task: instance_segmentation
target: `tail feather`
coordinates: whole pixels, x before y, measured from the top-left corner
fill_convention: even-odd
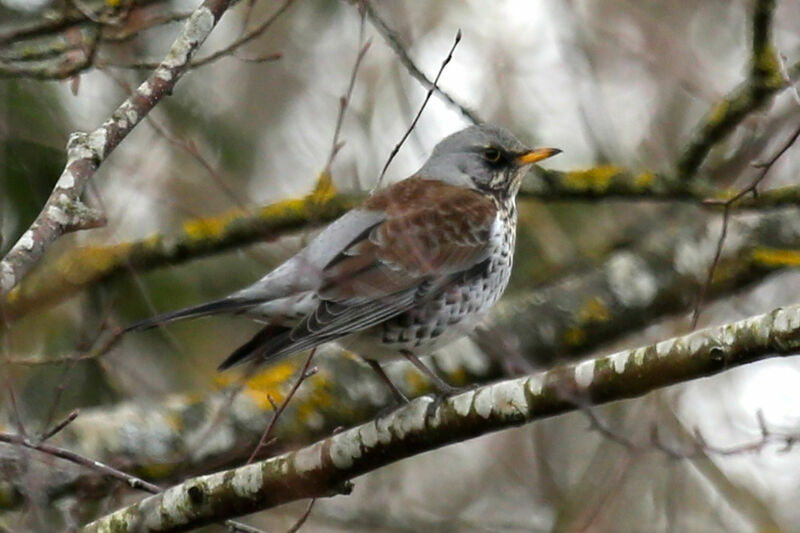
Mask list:
[[[125,328],[124,332],[145,330],[165,323],[188,318],[193,318],[211,315],[220,313],[242,311],[262,301],[259,299],[236,297],[231,297],[165,313],[142,320],[130,325]]]
[[[292,328],[284,326],[269,324],[264,327],[252,338],[238,348],[225,359],[217,368],[218,371],[223,371],[235,366],[242,364],[256,357],[260,356],[266,359],[279,348],[285,345]]]

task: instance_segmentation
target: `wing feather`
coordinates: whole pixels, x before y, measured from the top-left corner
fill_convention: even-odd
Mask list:
[[[432,180],[410,178],[384,190],[368,199],[360,209],[382,213],[372,219],[378,221],[360,233],[325,265],[321,273],[322,281],[317,292],[319,300],[317,307],[292,329],[270,338],[269,342],[258,347],[251,340],[249,354],[239,354],[239,362],[256,355],[269,359],[291,354],[379,324],[408,310],[451,280],[488,258],[490,251],[489,241],[497,213],[495,202],[477,191]]]

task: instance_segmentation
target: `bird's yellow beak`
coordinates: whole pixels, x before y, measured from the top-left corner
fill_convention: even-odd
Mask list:
[[[562,150],[555,148],[536,148],[518,155],[515,159],[515,163],[519,166],[529,165],[561,153]]]

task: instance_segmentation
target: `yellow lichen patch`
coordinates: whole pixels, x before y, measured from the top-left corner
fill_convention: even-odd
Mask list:
[[[724,189],[719,191],[718,191],[713,195],[713,199],[719,201],[726,201],[740,194],[742,191],[731,189]]]
[[[170,428],[176,432],[181,432],[184,428],[183,421],[181,417],[173,413],[165,415],[165,421]]]
[[[7,295],[5,300],[5,304],[9,305],[17,303],[22,293],[23,285],[18,285],[12,289]]]
[[[188,220],[183,223],[183,229],[187,237],[196,240],[214,238],[218,238],[223,234],[230,223],[247,215],[242,209],[232,209],[218,216]]]
[[[648,189],[652,185],[655,180],[655,174],[649,171],[645,171],[635,176],[633,182],[634,188],[638,190]]]
[[[331,173],[326,170],[322,172],[321,171],[314,189],[307,199],[312,202],[320,204],[328,202],[336,195],[337,191],[333,183]]]
[[[175,469],[175,465],[171,463],[155,463],[151,464],[146,464],[137,469],[141,477],[152,479],[163,479],[170,475]]]
[[[726,100],[722,100],[714,105],[710,111],[708,117],[708,123],[711,125],[715,125],[723,121],[723,120],[727,115],[729,107],[729,102]]]
[[[260,208],[258,212],[259,216],[265,220],[274,220],[280,217],[285,217],[290,215],[301,216],[307,216],[309,203],[304,199],[288,199],[266,206]]]
[[[426,393],[430,388],[430,383],[418,370],[409,365],[409,366],[404,373],[403,378],[406,384],[407,384],[412,396],[420,395]]]
[[[568,188],[581,191],[589,191],[601,193],[606,191],[613,178],[623,172],[621,168],[609,165],[604,165],[584,170],[567,172],[564,178],[564,185]]]
[[[296,408],[295,415],[297,422],[302,423],[306,423],[313,417],[318,415],[320,410],[331,406],[334,402],[327,385],[328,379],[318,373],[311,378],[305,381],[302,386],[305,392],[302,403],[296,397],[292,399],[292,405]]]
[[[350,360],[356,361],[363,362],[363,359],[357,354],[356,353],[349,350],[343,349],[341,352],[341,356],[346,358]]]
[[[593,297],[585,301],[580,308],[578,312],[578,318],[581,323],[602,322],[608,321],[610,318],[609,310],[603,300],[599,297]]]
[[[766,86],[772,88],[778,88],[783,86],[786,82],[781,74],[781,68],[778,54],[773,45],[768,45],[763,52],[756,57],[755,68],[763,77],[762,83]]]
[[[13,487],[10,483],[3,482],[5,483],[0,484],[0,507],[5,509],[9,508],[14,507],[19,503],[20,497],[17,491]]]
[[[115,267],[121,258],[127,257],[131,245],[126,243],[109,246],[92,246],[81,248],[76,254],[65,254],[56,261],[56,270],[64,279],[73,284],[81,284],[93,279],[96,272],[105,272]]]
[[[267,220],[273,220],[277,218],[289,216],[308,216],[310,207],[314,205],[320,205],[328,202],[336,196],[337,192],[329,172],[324,171],[319,176],[312,192],[302,198],[287,199],[259,208],[257,213],[260,218]],[[231,223],[247,217],[249,212],[239,209],[233,209],[214,217],[193,219],[183,223],[183,230],[190,239],[209,239],[218,238],[223,235]]]
[[[298,370],[296,363],[288,362],[279,363],[270,365],[258,373],[247,381],[243,390],[244,394],[254,400],[261,408],[268,409],[272,407],[269,397],[273,400],[278,403],[282,402],[284,396],[283,391],[287,389],[288,384],[287,382]]]
[[[563,335],[563,340],[566,345],[571,346],[579,346],[583,344],[586,340],[586,334],[584,330],[576,326],[568,328]]]
[[[454,384],[462,385],[466,385],[468,382],[468,375],[465,369],[460,367],[447,374],[447,380]]]
[[[162,244],[162,236],[156,233],[146,237],[139,242],[138,245],[146,249],[154,249],[159,248]]]
[[[800,266],[800,250],[792,249],[762,248],[756,248],[752,253],[752,257],[753,261],[759,264],[770,267],[796,267]]]

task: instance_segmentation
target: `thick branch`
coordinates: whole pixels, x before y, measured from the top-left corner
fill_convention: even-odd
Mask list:
[[[143,270],[179,263],[256,242],[277,238],[286,234],[329,222],[342,215],[361,199],[360,195],[334,194],[330,191],[321,196],[318,190],[303,198],[284,200],[258,208],[254,211],[234,210],[215,216],[186,221],[178,234],[169,237],[154,235],[143,239],[112,245],[100,245],[69,250],[53,260],[40,263],[3,301],[5,319],[14,319],[40,307],[54,305],[83,289],[130,269]],[[680,201],[694,203],[712,209],[720,209],[719,205],[705,204],[709,200],[724,200],[737,194],[738,190],[716,189],[698,182],[686,183],[663,174],[646,171],[637,173],[615,166],[599,166],[587,169],[563,172],[539,168],[530,174],[520,193],[520,198],[547,201],[593,201],[615,199],[669,202]],[[733,209],[762,209],[796,205],[800,202],[800,186],[788,186],[759,192],[758,196],[747,196],[737,201]]]
[[[606,341],[649,324],[661,317],[691,308],[706,280],[708,267],[715,254],[721,221],[699,218],[684,224],[657,228],[641,238],[641,246],[614,252],[603,264],[589,272],[572,275],[546,287],[505,298],[490,316],[490,324],[513,333],[522,353],[530,356],[538,365],[549,365],[557,358],[580,355]],[[765,215],[744,215],[730,220],[727,241],[708,291],[709,298],[719,297],[760,280],[781,268],[795,268],[800,265],[800,217],[796,209],[785,209]]]
[[[103,125],[90,133],[72,133],[67,146],[68,159],[64,169],[39,216],[0,262],[0,296],[6,296],[41,257],[49,245],[66,232],[86,225],[87,221],[80,216],[83,208],[80,198],[85,186],[105,159],[161,99],[172,91],[185,70],[192,56],[209,34],[229,4],[229,0],[206,0],[190,17],[162,63],[117,109]]]
[[[12,319],[39,307],[54,305],[78,291],[129,269],[144,270],[182,262],[256,242],[274,239],[291,232],[312,228],[316,225],[330,222],[354,206],[357,198],[345,194],[321,198],[316,191],[304,198],[285,200],[250,211],[236,209],[217,216],[186,221],[178,234],[170,236],[153,235],[140,240],[111,245],[102,245],[73,249],[50,261],[43,262],[30,272],[24,281],[8,294],[3,304],[5,318]]]
[[[605,165],[582,170],[557,171],[540,168],[523,184],[519,197],[551,201],[573,201],[636,200],[656,202],[681,202],[694,203],[710,209],[722,210],[724,202],[734,199],[731,210],[763,210],[800,204],[800,186],[793,185],[758,191],[758,195],[742,194],[742,189],[714,187],[698,180],[689,182],[675,179],[666,174],[647,171],[635,173],[620,167]]]
[[[728,369],[775,355],[792,355],[800,348],[800,306],[793,306],[723,326],[708,329],[634,350],[627,350],[597,359],[483,387],[449,398],[430,412],[432,398],[419,398],[389,415],[324,439],[310,446],[240,468],[192,479],[109,515],[87,526],[86,532],[163,532],[180,531],[301,499],[328,496],[348,492],[353,478],[399,460],[454,443],[575,409],[584,398],[598,404],[639,396],[658,388],[718,373]]]
[[[547,365],[560,358],[574,357],[673,312],[690,308],[706,275],[708,262],[715,249],[718,228],[701,220],[696,224],[659,230],[642,238],[645,245],[616,252],[596,270],[572,275],[551,286],[508,295],[490,315],[492,327],[508,334],[509,344],[537,365]],[[61,445],[120,468],[141,473],[149,479],[177,479],[191,471],[244,460],[251,452],[272,412],[268,396],[280,402],[300,361],[294,358],[268,367],[247,383],[245,390],[220,418],[219,409],[226,402],[224,393],[211,393],[202,398],[176,394],[156,404],[131,401],[85,412],[61,434]],[[365,366],[327,346],[314,360],[321,370],[301,387],[275,431],[279,444],[311,442],[340,426],[348,426],[369,418],[390,400],[385,388]],[[796,210],[785,210],[765,216],[731,221],[729,240],[709,295],[722,296],[777,269],[800,265],[800,219]],[[464,346],[436,359],[440,371],[453,383],[485,382],[498,376],[497,366],[477,350]],[[426,382],[400,364],[387,367],[394,382],[403,385],[405,394],[414,396],[428,391]],[[47,493],[56,494],[85,478],[88,484],[96,476],[92,473],[72,471],[52,479]],[[119,439],[131,427],[141,428],[136,439]],[[5,458],[0,464],[11,467],[15,458]],[[498,338],[489,336],[490,343],[497,350]],[[508,357],[503,345],[498,356]],[[210,426],[216,438],[207,438]]]

